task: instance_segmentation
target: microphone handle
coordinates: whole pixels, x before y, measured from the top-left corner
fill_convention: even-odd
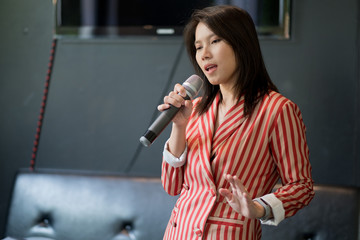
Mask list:
[[[149,128],[149,130],[153,131],[157,135],[159,136],[164,129],[165,129],[175,116],[180,109],[180,108],[175,107],[172,105],[169,106],[171,107],[167,109],[162,112]]]
[[[182,107],[178,108],[172,105],[170,105],[170,107],[162,112],[150,126],[146,132],[141,138],[140,140],[143,144],[145,146],[150,146],[154,141],[169,124],[181,108]],[[187,100],[190,100],[190,97],[188,95],[183,99]]]

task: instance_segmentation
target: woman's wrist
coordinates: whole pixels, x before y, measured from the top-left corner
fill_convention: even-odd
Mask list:
[[[168,150],[176,157],[181,157],[179,156],[183,153],[186,146],[186,135],[185,130],[186,132],[186,124],[185,126],[174,124],[173,123],[172,129],[168,143]]]
[[[257,208],[258,209],[256,218],[260,220],[265,221],[271,218],[272,218],[272,213],[271,208],[265,201],[260,198],[257,198],[253,200],[253,201]]]
[[[265,214],[265,209],[259,202],[254,200],[253,203],[255,204],[256,210],[256,214],[255,218],[258,219],[260,219],[265,216],[266,212]]]
[[[172,128],[174,129],[174,128],[179,131],[183,131],[185,132],[187,124],[187,122],[181,123],[177,123],[173,122]]]

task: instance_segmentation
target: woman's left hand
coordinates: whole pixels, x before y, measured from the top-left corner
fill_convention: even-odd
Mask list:
[[[223,176],[230,184],[232,191],[223,188],[219,189],[219,193],[224,196],[229,204],[235,211],[248,218],[254,219],[263,217],[265,214],[265,210],[258,202],[253,202],[248,192],[244,186],[241,182],[236,176],[232,176],[229,174]]]

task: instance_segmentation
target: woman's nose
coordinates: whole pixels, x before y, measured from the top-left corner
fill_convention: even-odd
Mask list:
[[[202,50],[203,50],[202,53],[202,57],[201,55],[202,59],[202,60],[209,59],[211,56],[211,51],[210,53],[209,48],[208,46],[204,46]]]

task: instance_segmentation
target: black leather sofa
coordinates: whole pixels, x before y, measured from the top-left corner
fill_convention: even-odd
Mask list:
[[[158,178],[143,178],[56,172],[22,172],[17,175],[9,210],[8,221],[6,227],[7,239],[50,240],[50,239],[65,240],[153,240],[161,239],[176,198],[170,196],[165,193]],[[359,240],[359,189],[327,186],[315,186],[316,196],[309,206],[305,208],[293,217],[285,220],[277,227],[263,226],[263,239],[290,240],[333,240]]]
[[[301,210],[295,215],[282,221],[277,227],[263,225],[263,235],[262,239],[271,240],[356,240],[360,240],[360,225],[359,221],[360,217],[360,189],[356,188],[335,186],[315,185],[315,196],[308,206]]]

